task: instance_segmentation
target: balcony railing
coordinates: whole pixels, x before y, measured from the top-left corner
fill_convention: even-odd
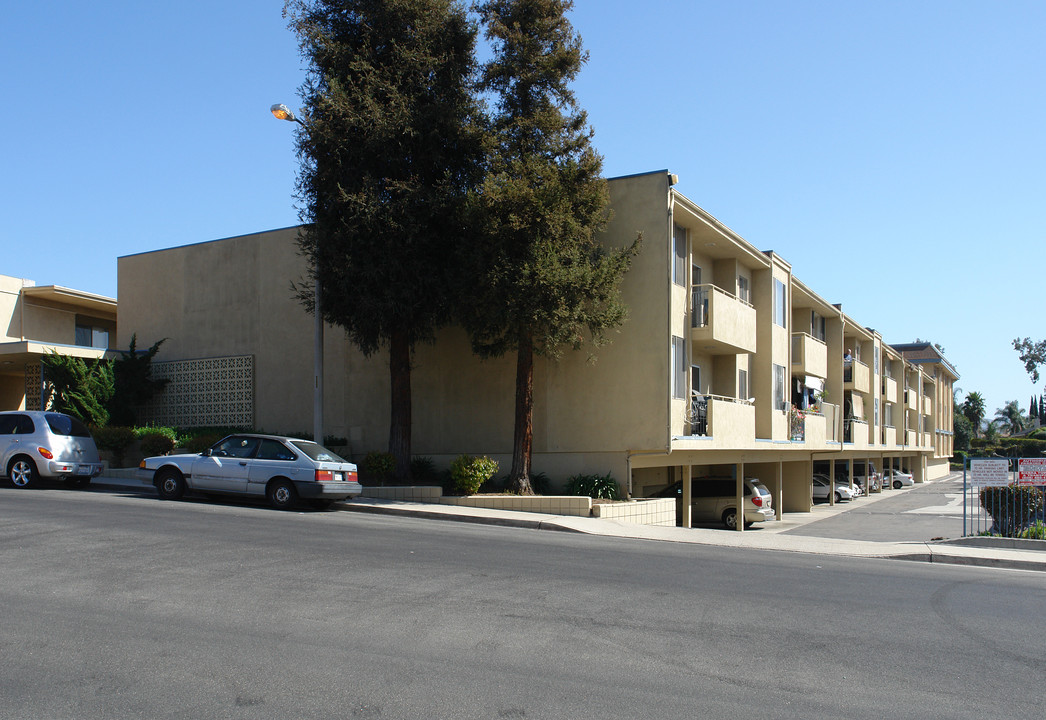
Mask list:
[[[853,389],[865,393],[870,392],[871,387],[870,382],[870,371],[869,366],[858,360],[844,361],[844,383],[853,385]]]
[[[827,344],[807,333],[792,333],[792,359],[793,371],[822,378],[827,377]]]
[[[725,407],[750,406],[754,404],[748,400],[711,394],[693,394],[686,415],[685,419],[690,435],[695,436],[709,436],[714,428],[709,427],[710,405],[718,405],[722,413]],[[722,420],[730,420],[727,416]],[[729,433],[729,421],[727,429]]]
[[[754,352],[756,348],[756,312],[754,306],[714,285],[704,284],[694,286],[691,291],[691,336],[694,341],[703,344],[714,353],[723,353]]]
[[[854,418],[844,421],[843,434],[843,443],[854,443],[856,438],[863,440],[867,440],[868,426],[866,421]]]

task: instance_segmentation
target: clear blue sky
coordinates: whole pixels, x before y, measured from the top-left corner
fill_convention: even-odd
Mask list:
[[[962,375],[959,387],[984,393],[990,415],[1007,400],[1017,399],[1026,410],[1033,387],[1009,342],[1016,337],[1046,338],[1042,314],[1046,172],[1044,83],[1046,4],[1038,0],[816,1],[578,0],[571,18],[591,57],[574,89],[590,117],[608,177],[667,168],[681,176],[678,189],[759,248],[778,251],[807,285],[892,343],[925,339],[941,344]],[[6,128],[0,178],[3,249],[0,273],[116,297],[118,256],[296,224],[292,127],[267,113],[273,101],[296,107],[304,67],[277,0],[210,0],[205,3],[82,2],[40,0],[8,6],[0,34]]]

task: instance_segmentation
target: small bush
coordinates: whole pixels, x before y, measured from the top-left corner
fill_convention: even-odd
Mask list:
[[[616,500],[620,499],[620,490],[611,473],[602,476],[577,474],[568,479],[566,491],[568,495],[587,496],[595,498]]]
[[[530,476],[530,480],[532,489],[536,495],[546,495],[550,494],[551,486],[551,482],[546,473],[542,472],[537,473],[532,473]]]
[[[214,445],[226,436],[222,434],[214,434],[202,433],[188,436],[182,439],[181,446],[190,453],[200,453]]]
[[[457,491],[467,495],[475,494],[483,484],[495,475],[498,469],[498,463],[486,456],[478,458],[462,454],[452,462],[450,470]]]
[[[134,442],[136,438],[133,428],[122,426],[107,426],[103,427],[91,427],[91,433],[99,450],[110,452],[112,455],[114,467],[124,467],[124,458],[127,450]]]
[[[440,484],[440,475],[436,468],[432,459],[428,457],[417,456],[411,459],[410,467],[412,479],[416,484],[427,485],[436,485]]]
[[[135,432],[138,436],[140,447],[143,454],[148,457],[168,454],[177,446],[177,435],[172,428],[155,427],[157,428],[136,428]]]
[[[1021,537],[1027,539],[1046,540],[1046,523],[1040,520],[1034,523],[1028,527],[1021,533]]]
[[[371,451],[365,457],[359,469],[363,477],[363,483],[372,486],[383,486],[395,471],[395,457],[389,452]]]

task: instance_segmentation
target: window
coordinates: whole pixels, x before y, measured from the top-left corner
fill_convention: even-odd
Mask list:
[[[893,411],[894,407],[892,403],[884,403],[884,424],[887,426],[892,427],[894,426],[893,417]]]
[[[822,342],[826,342],[826,319],[815,311],[811,311],[811,335]]]
[[[691,365],[691,388],[692,394],[705,394],[702,392],[701,379],[701,368],[697,365]]]
[[[79,324],[75,325],[75,336],[74,343],[77,346],[107,349],[109,344],[109,335],[108,331],[102,328]]]
[[[27,415],[17,414],[5,414],[0,416],[0,434],[4,435],[27,434],[31,434],[35,432],[35,425],[31,417]]]
[[[780,410],[785,410],[785,370],[784,366],[773,364],[774,374],[774,408]]]
[[[874,398],[874,413],[873,417],[874,425],[878,427],[879,421],[879,398]]]
[[[738,370],[738,398],[747,400],[749,396],[748,389],[748,370]]]
[[[685,270],[687,251],[687,229],[675,224],[673,234],[674,261],[673,264],[673,282],[678,285],[685,287],[686,283]]]
[[[673,369],[673,397],[682,399],[686,399],[686,367],[685,348],[683,339],[678,337],[673,336],[672,341]]]
[[[296,456],[282,443],[273,439],[262,438],[257,457],[261,460],[270,460],[289,461],[294,460]]]
[[[787,327],[786,322],[786,289],[784,283],[774,277],[774,323],[781,327]]]
[[[744,276],[738,276],[738,295],[739,299],[750,304],[751,300],[750,283],[748,278]]]
[[[692,302],[692,327],[702,327],[706,326],[708,322],[709,298],[709,289],[701,287],[702,270],[700,266],[696,265],[692,265],[692,286],[691,290]]]

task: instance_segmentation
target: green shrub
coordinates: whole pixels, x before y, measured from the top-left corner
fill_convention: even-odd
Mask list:
[[[569,478],[566,490],[568,495],[587,496],[595,498],[616,500],[620,498],[620,492],[617,484],[610,473],[602,476],[592,474],[588,475],[578,474]]]
[[[104,427],[91,427],[91,433],[99,450],[111,452],[114,467],[124,467],[124,460],[126,451],[134,442],[136,438],[133,428],[122,426],[108,426]]]
[[[991,529],[994,534],[1006,537],[1019,537],[1022,531],[1043,508],[1043,493],[1037,487],[1025,485],[1010,485],[1008,486],[994,486],[982,488],[979,495],[981,505],[994,521]]]
[[[225,434],[215,434],[202,433],[185,436],[179,444],[187,451],[193,453],[200,453],[214,445],[226,436]]]
[[[411,459],[410,465],[411,475],[414,483],[421,485],[436,485],[440,484],[440,475],[436,468],[432,459],[428,457],[417,456]]]
[[[498,463],[486,456],[478,458],[462,454],[452,462],[450,470],[457,491],[467,495],[475,494],[483,484],[495,475],[498,469]]]
[[[1046,540],[1046,524],[1041,521],[1036,521],[1021,533],[1021,538],[1029,539]]]
[[[391,453],[376,451],[370,451],[365,457],[359,469],[362,475],[363,484],[371,486],[383,486],[395,471],[395,458]]]
[[[531,487],[536,495],[550,495],[551,483],[546,473],[542,472],[537,473],[532,473],[530,476]]]
[[[177,435],[173,428],[156,427],[154,428],[135,428],[134,432],[138,437],[141,451],[147,457],[169,454],[177,445]]]

